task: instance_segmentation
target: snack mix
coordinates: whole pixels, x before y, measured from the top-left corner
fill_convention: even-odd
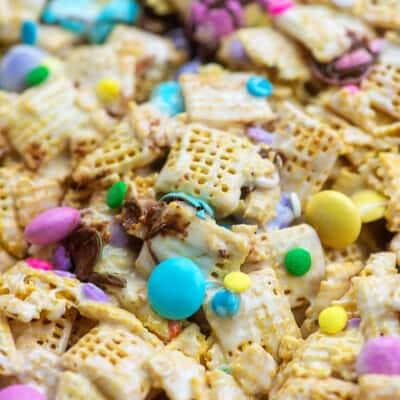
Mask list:
[[[400,400],[400,217],[400,0],[0,0],[0,400]]]

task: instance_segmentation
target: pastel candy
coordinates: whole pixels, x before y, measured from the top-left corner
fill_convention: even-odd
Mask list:
[[[369,340],[364,346],[358,356],[356,364],[356,370],[358,375],[371,374],[400,375],[400,337],[387,337],[383,336]]]
[[[359,66],[370,63],[372,61],[372,57],[370,53],[364,49],[358,49],[350,53],[343,55],[339,60],[335,62],[335,68],[338,70],[347,69]]]
[[[6,387],[5,389],[0,390],[0,400],[46,400],[46,397],[36,389],[27,385],[17,384]]]
[[[79,210],[69,207],[56,207],[40,214],[33,219],[26,228],[24,234],[26,240],[32,244],[43,245],[55,243],[62,240],[70,234],[80,223],[80,214]]]
[[[31,267],[31,268],[44,270],[47,271],[53,270],[54,268],[51,264],[44,260],[39,259],[35,258],[29,258],[24,261]]]

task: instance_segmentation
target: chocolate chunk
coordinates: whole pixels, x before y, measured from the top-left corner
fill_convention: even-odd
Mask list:
[[[140,207],[136,200],[130,200],[126,202],[122,207],[121,212],[118,218],[122,225],[127,231],[133,227],[131,226],[138,224],[142,215],[142,212]]]
[[[89,281],[99,286],[108,285],[122,288],[126,287],[127,282],[126,279],[118,277],[114,275],[108,274],[101,274],[96,272],[92,272],[90,276]]]

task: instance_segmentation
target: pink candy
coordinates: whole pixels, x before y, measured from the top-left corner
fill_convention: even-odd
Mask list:
[[[354,95],[355,94],[359,92],[360,91],[359,87],[358,87],[355,85],[347,85],[343,87],[345,88],[343,89],[345,89],[350,92],[350,94]]]
[[[372,56],[367,50],[363,49],[358,49],[344,55],[335,62],[335,69],[340,70],[348,69],[370,63],[372,60]]]
[[[35,269],[39,269],[47,271],[50,271],[54,269],[53,265],[44,260],[39,259],[35,258],[27,258],[25,261],[29,266]]]
[[[45,396],[37,390],[27,385],[17,384],[9,386],[4,389],[0,390],[0,400],[46,400]]]
[[[380,38],[376,39],[375,39],[369,43],[369,48],[374,54],[380,53],[384,44],[385,44],[385,40]]]
[[[26,228],[24,234],[26,240],[32,244],[41,245],[52,244],[64,239],[66,237],[80,224],[80,212],[74,208],[66,207],[56,207],[40,214],[33,219]]]
[[[273,16],[276,16],[294,7],[294,4],[292,0],[268,0],[267,5],[267,12]]]
[[[359,354],[356,364],[356,370],[358,375],[371,374],[400,375],[400,337],[377,337],[379,338],[372,339],[367,342]]]

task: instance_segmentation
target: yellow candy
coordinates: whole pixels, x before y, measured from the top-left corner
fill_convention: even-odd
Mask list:
[[[339,332],[343,330],[346,326],[348,318],[346,312],[343,307],[339,306],[332,306],[327,308],[326,308],[319,314],[319,318],[318,320],[321,331],[328,334],[334,334]]]
[[[99,99],[105,103],[109,103],[113,102],[118,99],[118,97],[120,93],[120,83],[115,80],[111,78],[103,78],[97,83],[96,90],[97,95]]]
[[[358,209],[349,197],[339,192],[327,190],[317,193],[308,203],[305,214],[307,222],[315,228],[323,244],[336,249],[341,249],[352,243],[358,238],[361,228],[361,217]]]
[[[250,278],[247,274],[240,272],[232,272],[228,274],[227,274],[224,279],[224,284],[225,288],[233,292],[238,293],[242,293],[248,290],[251,284],[251,282]]]
[[[378,220],[384,217],[387,201],[385,197],[379,193],[373,190],[361,190],[352,195],[351,199],[359,210],[361,215],[362,222],[366,223]]]

